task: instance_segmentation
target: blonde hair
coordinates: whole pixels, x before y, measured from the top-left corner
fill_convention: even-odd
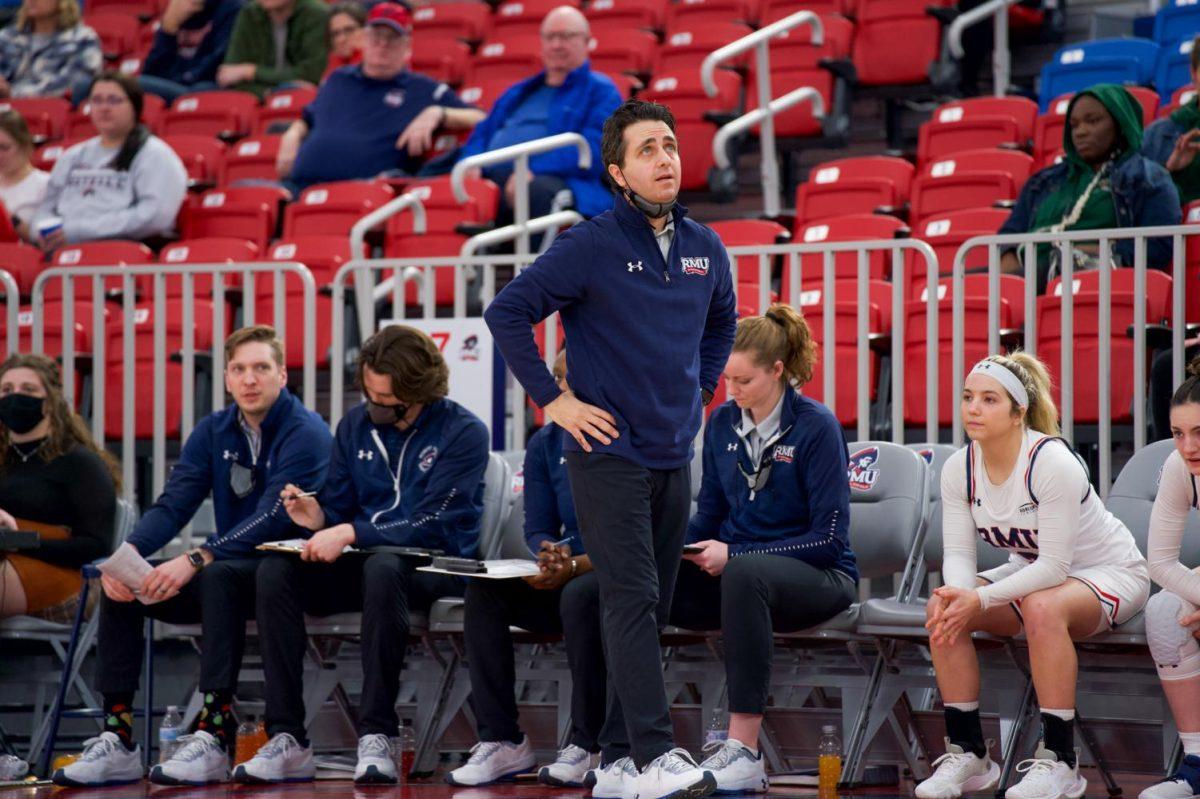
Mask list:
[[[79,3],[75,0],[57,0],[57,21],[56,26],[58,30],[66,30],[74,27],[81,21],[81,13]],[[20,30],[25,28],[28,22],[26,4],[22,3],[16,17],[16,28]]]
[[[810,380],[817,360],[817,349],[810,330],[803,316],[791,306],[783,303],[775,303],[770,306],[764,315],[742,318],[738,323],[732,351],[752,353],[756,364],[765,368],[771,368],[777,360],[783,363],[783,380],[795,387],[801,387]]]
[[[1059,415],[1051,393],[1051,380],[1046,366],[1035,356],[1020,349],[1005,355],[1001,354],[989,356],[986,360],[996,363],[1006,368],[1019,379],[1028,394],[1029,400],[1025,415],[1025,425],[1029,428],[1047,435],[1056,436],[1060,433],[1058,422]],[[1019,416],[1020,410],[1015,399],[1005,391],[1013,405],[1013,413]]]

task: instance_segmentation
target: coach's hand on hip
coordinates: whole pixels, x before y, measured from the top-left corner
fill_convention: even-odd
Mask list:
[[[591,444],[587,440],[588,435],[606,446],[619,436],[615,426],[615,418],[605,410],[585,403],[575,397],[572,392],[568,391],[563,393],[544,407],[546,414],[558,425],[570,434],[585,452],[592,452]]]

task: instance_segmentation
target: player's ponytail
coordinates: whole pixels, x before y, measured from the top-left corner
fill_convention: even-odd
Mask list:
[[[1051,391],[1051,380],[1046,366],[1035,356],[1020,350],[1004,355],[991,356],[988,360],[996,362],[1005,367],[1019,379],[1025,389],[1029,399],[1025,417],[1025,424],[1029,428],[1047,435],[1056,436],[1060,434],[1058,422],[1058,413]],[[1014,414],[1019,412],[1014,399]]]
[[[1200,403],[1200,356],[1196,356],[1186,367],[1186,378],[1175,391],[1171,400],[1170,407],[1191,403]]]
[[[783,363],[783,379],[789,384],[797,388],[810,381],[817,356],[816,346],[809,328],[803,316],[789,305],[781,303],[771,304],[764,315],[743,318],[739,321],[732,351],[752,353],[756,364],[769,369],[778,361]]]

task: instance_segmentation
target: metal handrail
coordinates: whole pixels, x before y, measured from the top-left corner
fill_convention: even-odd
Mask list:
[[[965,54],[962,37],[964,31],[992,16],[994,25],[993,72],[994,96],[1004,96],[1008,93],[1011,70],[1011,56],[1008,39],[1008,8],[1016,3],[1016,0],[988,0],[987,2],[960,15],[951,22],[946,33],[947,47],[951,55],[956,59],[962,59]]]
[[[585,170],[592,167],[592,152],[587,139],[579,133],[567,132],[522,143],[467,157],[455,164],[450,175],[451,187],[455,197],[460,203],[466,204],[470,198],[465,186],[466,173],[471,170],[510,162],[514,163],[514,184],[513,215],[515,224],[521,225],[529,221],[529,157],[562,148],[573,146],[579,150],[578,168]],[[521,255],[529,254],[529,230],[524,230],[516,239],[516,252]]]
[[[562,228],[568,227],[583,221],[584,217],[575,211],[565,210],[532,219],[522,225],[514,224],[494,229],[469,238],[462,246],[460,254],[465,257],[474,257],[479,249],[514,240],[523,235],[553,231],[542,244],[543,249]],[[495,292],[495,276],[493,270],[484,270],[480,294],[484,303],[490,302]],[[465,274],[462,269],[455,272],[455,316],[465,315],[465,297],[463,304],[463,312],[459,314],[459,299],[465,291]]]
[[[427,218],[422,199],[415,192],[406,192],[360,218],[353,226],[350,233],[350,250],[352,258],[361,258],[368,255],[364,250],[365,237],[368,232],[392,217],[406,210],[411,210],[414,216],[413,229],[414,234],[424,234],[427,230]],[[372,272],[359,284],[355,284],[355,295],[358,312],[360,335],[364,339],[369,336],[374,326],[374,304],[371,300],[374,293],[372,283],[375,276]]]
[[[811,11],[799,11],[719,48],[706,56],[701,65],[701,83],[708,97],[716,97],[719,91],[714,78],[715,70],[719,64],[737,56],[801,25],[810,25],[813,29],[811,41],[816,45],[822,45],[824,41],[823,23],[818,15]]]
[[[822,95],[814,87],[801,87],[773,100],[765,108],[761,107],[748,112],[721,127],[714,137],[712,147],[714,160],[717,166],[724,169],[732,166],[727,151],[728,141],[733,137],[763,122],[766,118],[775,116],[807,100],[814,106],[813,116],[819,119],[824,118],[826,111]]]

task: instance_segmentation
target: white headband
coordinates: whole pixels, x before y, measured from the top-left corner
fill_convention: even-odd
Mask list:
[[[1022,408],[1027,408],[1029,404],[1028,394],[1020,379],[1009,369],[1002,364],[995,361],[985,359],[980,361],[974,366],[969,374],[981,373],[993,378],[1003,386],[1013,398],[1018,406]]]

